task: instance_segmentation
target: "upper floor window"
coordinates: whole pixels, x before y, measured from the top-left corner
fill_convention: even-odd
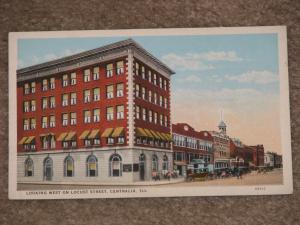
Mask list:
[[[149,122],[152,122],[153,120],[153,113],[150,109],[148,112],[149,115],[148,116]]]
[[[28,83],[25,83],[24,86],[24,94],[29,94],[30,92],[30,87]]]
[[[163,86],[162,77],[159,77],[159,87],[162,88],[163,88]]]
[[[62,86],[64,87],[68,86],[68,76],[66,73],[64,76],[63,74]]]
[[[162,108],[163,104],[163,97],[161,96],[159,96],[159,104]]]
[[[50,121],[49,126],[51,127],[55,127],[55,116],[53,115],[50,116]]]
[[[114,90],[113,85],[108,85],[106,88],[106,95],[108,99],[110,99],[114,97]]]
[[[86,103],[90,102],[90,90],[84,90],[84,102]]]
[[[146,97],[146,90],[143,86],[142,89],[142,99],[144,99],[145,101]]]
[[[164,104],[166,109],[168,108],[168,99],[166,97],[164,100]]]
[[[164,79],[164,90],[167,90],[167,81],[168,80]]]
[[[107,107],[106,112],[107,110],[106,115],[108,121],[115,119],[114,118],[114,112],[113,107]]]
[[[71,95],[70,103],[71,105],[75,105],[77,101],[77,96],[76,92],[72,92]]]
[[[90,69],[85,69],[84,72],[84,82],[89,82],[90,80]]]
[[[50,108],[55,108],[55,98],[56,97],[52,96],[50,98]]]
[[[148,72],[148,80],[151,84],[152,80],[152,74],[150,70]]]
[[[47,109],[48,107],[48,101],[47,97],[43,97],[42,100],[42,109]]]
[[[123,61],[119,61],[118,63],[117,61],[117,75],[123,74],[124,72],[124,62]]]
[[[31,82],[31,93],[35,93],[36,89],[36,82]]]
[[[140,107],[138,106],[136,106],[136,119],[140,119]]]
[[[124,84],[123,83],[119,83],[118,85],[117,83],[117,97],[121,97],[124,96]]]
[[[154,123],[157,124],[157,113],[155,111],[154,116]]]
[[[63,113],[62,116],[62,124],[63,126],[67,126],[68,124],[68,113]]]
[[[35,118],[31,118],[30,121],[30,129],[36,129],[36,119]]]
[[[55,78],[53,77],[51,78],[50,79],[50,89],[55,89]]]
[[[157,85],[157,75],[155,73],[153,76],[153,81],[154,85]]]
[[[36,111],[36,100],[31,100],[31,111]]]
[[[106,67],[106,77],[112,77],[113,75],[113,64],[111,63],[109,64],[107,64]]]
[[[146,112],[146,109],[144,108],[142,108],[142,118],[145,122],[147,118]]]
[[[85,110],[84,113],[84,123],[90,123],[91,121],[91,112],[89,110]]]
[[[76,125],[77,121],[77,116],[76,112],[71,112],[70,115],[70,124],[72,125]]]
[[[145,67],[143,65],[141,69],[142,71],[141,70],[142,77],[144,80],[146,78],[145,71]]]
[[[99,71],[99,67],[94,67],[93,70],[93,80],[98,80],[100,76]]]
[[[77,77],[76,72],[72,72],[74,73],[71,73],[71,85],[76,85],[77,81]]]
[[[47,91],[48,89],[48,80],[47,79],[43,79],[42,84],[42,89],[43,91]]]
[[[69,95],[67,94],[63,94],[62,97],[62,106],[67,106],[68,104],[68,99]]]
[[[163,115],[161,114],[159,115],[160,121],[160,125],[163,126]]]
[[[100,109],[94,109],[93,112],[93,118],[94,122],[99,122],[100,120]]]
[[[100,99],[100,88],[94,88],[93,91],[93,95],[94,101],[99,101]]]
[[[157,104],[157,93],[154,93],[154,104]]]
[[[25,130],[29,130],[29,119],[24,119],[23,122],[23,129]]]
[[[136,97],[140,97],[140,86],[141,85],[137,84],[135,86],[135,95]]]
[[[135,66],[135,75],[137,75],[138,77],[139,73],[139,65],[136,61]]]
[[[43,116],[42,119],[42,128],[47,128],[48,122],[48,118],[45,116]]]
[[[23,106],[23,111],[25,112],[29,112],[30,110],[29,106],[29,104],[30,106],[29,101],[24,101]]]
[[[164,119],[165,125],[165,127],[168,127],[168,117],[166,115]]]
[[[117,107],[117,119],[124,119],[124,105],[120,105],[118,106]]]
[[[152,102],[152,91],[150,89],[148,92],[148,101],[151,102]]]

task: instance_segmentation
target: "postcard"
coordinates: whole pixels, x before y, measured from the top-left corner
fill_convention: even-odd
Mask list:
[[[14,32],[9,34],[9,199],[50,199],[200,196],[291,194],[293,190],[292,171],[286,27],[281,26],[262,27],[151,29],[39,32]]]

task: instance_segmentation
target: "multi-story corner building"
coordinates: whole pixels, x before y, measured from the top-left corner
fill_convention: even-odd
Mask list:
[[[225,169],[230,167],[230,139],[228,135],[226,134],[226,130],[227,126],[223,120],[222,119],[218,126],[219,130],[220,131],[211,131],[210,133],[213,138],[214,158],[214,169],[217,170]]]
[[[264,146],[262,145],[257,145],[253,146],[248,146],[251,150],[252,148],[253,157],[252,155],[253,161],[254,162],[252,162],[255,168],[256,167],[264,167]]]
[[[209,132],[205,131],[198,132],[194,130],[194,128],[189,125],[185,123],[179,123],[175,124],[172,124],[173,146],[174,162],[174,166],[176,170],[178,170],[180,175],[185,175],[186,173],[187,165],[191,163],[195,159],[202,159],[206,165],[204,166],[210,170],[214,169],[213,168],[213,152],[212,154],[213,146],[213,141],[212,137]]]
[[[40,182],[44,181],[61,182],[132,182],[151,179],[151,175],[153,171],[159,172],[172,169],[172,156],[171,145],[170,78],[174,72],[134,41],[130,39],[74,55],[21,69],[17,71],[17,104],[18,116],[17,120],[18,156],[18,182]]]

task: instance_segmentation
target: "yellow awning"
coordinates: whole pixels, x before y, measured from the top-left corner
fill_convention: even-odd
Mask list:
[[[97,137],[99,133],[100,130],[98,129],[94,129],[96,130],[92,130],[92,131],[88,137],[88,139],[93,139]]]
[[[90,132],[90,130],[86,130],[84,131],[83,131],[81,135],[80,134],[79,139],[86,139],[87,137]]]
[[[69,132],[67,136],[65,137],[65,141],[69,141],[73,139],[75,137],[76,133],[77,132]]]
[[[28,137],[24,137],[17,143],[20,145],[24,144],[25,142]]]
[[[158,132],[162,139],[162,140],[167,141],[168,141],[168,140],[164,133],[160,132]]]
[[[30,144],[35,138],[35,136],[32,136],[28,137],[28,139],[23,143],[26,144]]]
[[[114,137],[118,137],[123,135],[124,133],[124,127],[117,127],[114,131],[111,136]]]
[[[164,135],[168,136],[167,137],[168,141],[172,142],[170,141],[172,141],[172,137],[170,133],[168,133]]]
[[[63,141],[68,134],[67,132],[63,132],[65,133],[61,133],[57,140],[58,141]]]
[[[107,138],[108,137],[111,135],[114,129],[112,128],[106,128],[104,132],[102,133],[101,137]]]
[[[136,130],[136,135],[139,137],[147,137],[147,135],[144,130],[145,129],[141,128],[137,127]]]
[[[150,131],[155,139],[160,139],[160,138],[155,131],[151,130]]]
[[[152,134],[149,129],[144,129],[144,130],[147,135],[147,137],[151,138],[155,138],[154,137]]]

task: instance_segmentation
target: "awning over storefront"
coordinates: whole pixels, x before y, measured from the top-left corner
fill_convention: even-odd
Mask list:
[[[81,135],[80,134],[79,139],[86,139],[90,132],[90,130],[87,130],[83,131]]]
[[[151,138],[155,138],[154,137],[151,132],[150,130],[145,128],[144,130],[147,136],[147,137]]]
[[[171,134],[167,133],[166,135],[169,142],[170,141],[171,142],[172,141],[172,137]]]
[[[150,131],[154,137],[156,139],[160,139],[160,136],[158,136],[157,132],[156,132],[152,130],[150,130]]]
[[[64,140],[66,141],[70,141],[71,140],[75,137],[76,133],[77,132],[69,132],[67,136],[66,136]]]
[[[143,128],[141,128],[137,127],[136,130],[136,135],[139,137],[147,137],[147,135]]]
[[[98,137],[100,130],[98,129],[94,129],[96,130],[92,130],[88,137],[88,139],[93,139],[97,137]]]
[[[28,137],[24,137],[17,143],[20,145],[24,144]]]
[[[24,143],[25,144],[30,144],[35,138],[35,136],[31,136],[29,137],[28,137]]]
[[[65,133],[61,133],[57,140],[58,141],[63,141],[66,137],[68,134],[67,132],[63,132]]]
[[[160,131],[160,134],[163,138],[164,141],[168,141],[168,138],[166,134],[165,133],[161,133]]]
[[[110,136],[111,136],[112,133],[114,129],[112,128],[106,128],[104,132],[102,133],[101,137],[106,138]]]
[[[163,136],[159,133],[161,132],[156,132],[160,139],[160,140],[164,140]]]
[[[124,132],[124,127],[117,127],[114,131],[111,136],[114,137],[116,137],[123,136]]]

